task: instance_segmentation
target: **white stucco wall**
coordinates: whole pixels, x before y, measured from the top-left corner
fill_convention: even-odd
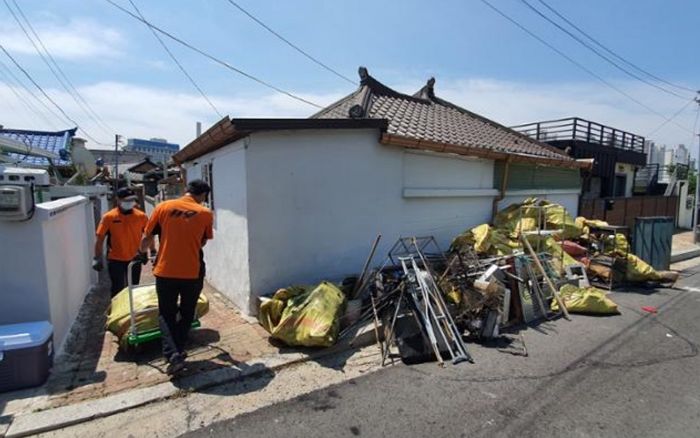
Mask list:
[[[493,161],[455,157],[450,159],[434,154],[417,154],[379,144],[377,130],[264,132],[250,136],[247,154],[249,253],[251,295],[256,296],[270,293],[289,284],[313,282],[324,279],[334,280],[359,272],[377,233],[383,236],[375,264],[383,259],[391,245],[401,236],[434,235],[445,250],[453,237],[466,228],[490,220],[493,195]],[[257,303],[252,299],[247,310],[254,314]]]
[[[0,222],[0,238],[3,242],[3,249],[0,253],[0,266],[2,270],[0,281],[3,303],[0,307],[0,324],[6,324],[48,319],[54,325],[54,340],[59,350],[89,289],[97,280],[95,272],[91,270],[91,256],[95,230],[93,205],[80,195],[37,205],[35,216],[27,222]]]
[[[242,308],[248,308],[250,286],[248,256],[246,153],[243,140],[186,165],[188,180],[202,178],[202,165],[213,164],[214,228],[214,239],[208,243],[204,249],[205,261],[207,268],[207,280],[217,289]]]
[[[60,201],[48,203],[38,212],[46,214],[47,218],[42,225],[46,275],[48,283],[48,291],[51,320],[59,349],[76,316],[91,285],[97,282],[96,274],[91,268],[95,224],[92,204],[82,197],[67,198],[77,203],[50,217],[56,209],[61,208]]]

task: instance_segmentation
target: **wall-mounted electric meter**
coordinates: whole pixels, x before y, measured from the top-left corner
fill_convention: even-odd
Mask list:
[[[19,221],[28,219],[32,216],[34,208],[33,193],[33,187],[24,185],[0,185],[0,220]]]

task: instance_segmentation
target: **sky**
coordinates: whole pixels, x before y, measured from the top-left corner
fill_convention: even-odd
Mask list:
[[[358,81],[358,66],[366,66],[373,77],[400,92],[414,93],[431,77],[436,77],[435,94],[505,125],[576,116],[642,135],[661,144],[699,144],[692,132],[699,106],[691,101],[695,93],[658,82],[618,61],[621,66],[654,85],[650,85],[615,68],[532,11],[522,0],[489,0],[493,5],[580,65],[574,65],[478,0],[357,0],[353,1],[323,0],[268,1],[234,0],[239,5],[300,48],[353,81]],[[206,128],[221,118],[191,84],[144,25],[103,0],[1,0],[0,44],[65,113],[48,101],[4,53],[0,53],[0,123],[9,129],[62,130],[78,125],[90,148],[113,145],[115,133],[130,138],[164,138],[184,146],[194,139],[197,120]],[[323,107],[355,90],[357,86],[321,67],[288,46],[226,0],[133,0],[147,20],[251,76]],[[699,26],[700,4],[697,0],[544,0],[548,5],[626,60],[666,81],[691,90],[700,90]],[[236,117],[307,117],[318,108],[287,96],[215,63],[163,36],[163,40],[221,114]],[[10,13],[8,5],[21,20],[16,3],[79,95],[69,94],[59,83]],[[556,18],[539,0],[527,0],[531,5]],[[112,0],[132,11],[129,0]],[[32,98],[19,81],[43,102]]]

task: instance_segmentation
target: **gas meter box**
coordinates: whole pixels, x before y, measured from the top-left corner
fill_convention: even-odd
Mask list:
[[[0,220],[18,221],[27,219],[31,216],[34,207],[32,187],[23,185],[0,185]]]

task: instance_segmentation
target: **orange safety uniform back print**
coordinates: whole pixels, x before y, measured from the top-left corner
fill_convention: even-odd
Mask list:
[[[159,234],[159,244],[158,257],[153,271],[154,275],[163,278],[186,279],[197,279],[200,275],[200,254],[203,242],[213,238],[213,214],[209,209],[199,204],[191,197],[186,195],[178,199],[165,201],[157,205],[146,227],[145,235]]]
[[[108,236],[108,250],[107,259],[118,261],[130,261],[135,257],[138,251],[144,229],[148,220],[146,214],[142,211],[134,208],[130,214],[124,214],[117,208],[113,208],[104,214],[95,233],[100,237]]]

